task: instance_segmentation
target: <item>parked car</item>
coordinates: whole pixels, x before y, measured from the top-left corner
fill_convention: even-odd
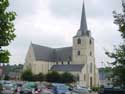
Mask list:
[[[43,93],[41,94],[54,94],[53,91],[53,90],[54,89],[50,88],[44,87],[46,88],[42,88],[41,92]]]
[[[4,85],[3,83],[3,93],[8,94],[13,94],[17,86],[16,85],[16,84],[9,83],[5,83]]]
[[[36,83],[32,82],[28,82],[26,83],[22,86],[22,87],[20,91],[20,94],[33,94],[35,91],[36,86],[37,87]]]
[[[89,90],[86,88],[75,88],[72,90],[72,94],[90,94]]]
[[[56,94],[71,94],[71,92],[68,87],[69,86],[64,85],[66,84],[55,83],[51,85],[53,85],[53,93]]]
[[[76,88],[82,88],[87,89],[91,94],[92,90],[92,89],[88,87],[80,86]]]
[[[125,90],[120,88],[102,88],[101,90],[100,88],[99,94],[125,94]]]
[[[23,86],[23,82],[16,82],[17,87],[16,88],[14,92],[17,94],[18,92],[19,94],[22,86]]]
[[[24,89],[21,89],[20,94],[33,94],[31,89],[26,88],[22,88]]]

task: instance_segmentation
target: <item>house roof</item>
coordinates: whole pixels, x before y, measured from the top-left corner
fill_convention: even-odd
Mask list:
[[[81,72],[84,66],[84,64],[68,64],[70,65],[67,64],[65,65],[53,65],[51,68],[52,71],[58,71],[71,72]]]
[[[66,61],[70,60],[71,62],[72,54],[72,47],[57,48],[52,48],[48,47],[35,44],[31,44],[33,48],[34,53],[36,60],[52,61]]]
[[[99,79],[101,80],[105,80],[111,76],[112,74],[112,73],[111,69],[107,70],[107,68],[100,68],[98,69],[99,71]]]

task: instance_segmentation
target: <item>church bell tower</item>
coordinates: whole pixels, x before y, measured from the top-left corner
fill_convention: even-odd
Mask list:
[[[78,31],[77,30],[77,34],[73,37],[73,49],[72,53],[73,51],[72,62],[74,64],[84,64],[84,67],[86,72],[84,73],[86,76],[87,81],[87,85],[88,87],[92,87],[94,84],[95,79],[94,81],[95,76],[94,78],[95,72],[95,62],[94,47],[94,40],[92,36],[91,37],[91,33],[88,29],[86,20],[85,9],[84,3],[83,1],[82,13],[80,27]]]
[[[92,63],[93,62],[94,56],[94,40],[91,36],[91,33],[88,29],[86,20],[85,9],[84,3],[83,1],[82,14],[81,19],[80,28],[77,32],[77,33],[73,38],[73,64],[85,64],[90,62],[90,59]]]

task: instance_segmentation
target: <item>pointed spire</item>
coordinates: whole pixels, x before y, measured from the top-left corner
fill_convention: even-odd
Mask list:
[[[81,22],[80,29],[85,32],[87,29],[87,24],[86,19],[85,10],[84,1],[83,1],[82,14],[81,18]]]
[[[80,28],[77,33],[77,36],[87,35],[88,33],[88,31],[86,19],[85,11],[84,0],[83,2],[82,12],[81,21]]]

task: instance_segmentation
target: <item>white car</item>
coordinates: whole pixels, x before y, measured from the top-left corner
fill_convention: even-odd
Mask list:
[[[75,88],[72,90],[72,94],[90,94],[89,90],[86,88]]]
[[[44,89],[43,87],[41,91],[42,93],[43,94],[53,94],[53,93],[52,89],[50,89],[46,87]]]

